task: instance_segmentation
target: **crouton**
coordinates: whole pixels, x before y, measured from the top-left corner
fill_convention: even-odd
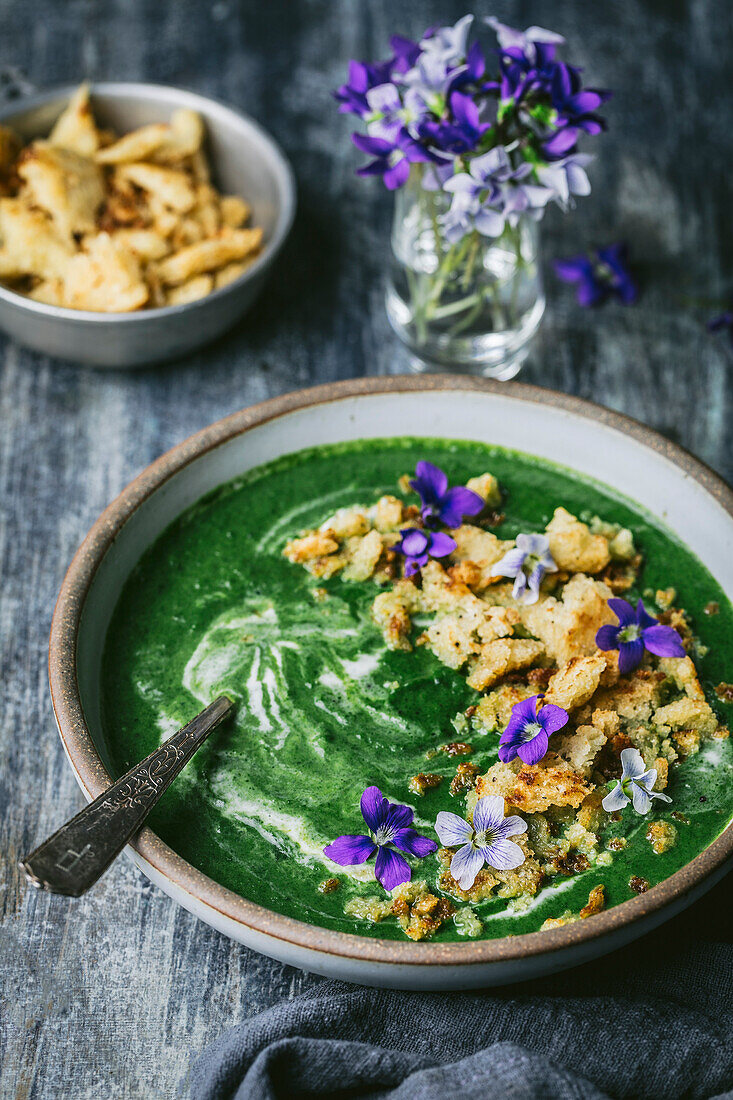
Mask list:
[[[482,691],[496,683],[504,676],[511,671],[528,667],[536,662],[544,653],[544,646],[539,642],[527,639],[502,638],[483,644],[467,678],[467,683],[477,690]]]
[[[583,919],[604,911],[605,906],[605,889],[603,885],[599,884],[591,889],[589,895],[588,902],[579,912],[579,917]]]
[[[377,530],[381,532],[390,532],[399,529],[403,522],[403,503],[397,498],[390,495],[383,495],[370,512],[370,517]]]
[[[502,541],[493,534],[475,526],[464,525],[452,531],[452,535],[457,545],[451,556],[451,561],[459,563],[464,562],[472,562],[477,568],[475,588],[485,588],[501,579],[492,575],[493,566],[515,545],[512,541]]]
[[[569,763],[577,773],[587,778],[591,775],[595,758],[607,739],[605,733],[590,725],[581,725],[573,732],[554,735],[551,744],[554,751]]]
[[[713,734],[718,725],[716,716],[704,698],[685,696],[665,706],[658,708],[654,714],[654,723],[672,728],[674,738],[676,731],[687,729],[696,733],[700,736],[709,736]]]
[[[587,525],[581,522],[564,508],[558,507],[546,529],[550,545],[550,552],[559,569],[572,573],[585,573],[592,574],[600,572],[610,561],[610,553],[607,539],[602,535],[591,533]]]
[[[616,621],[606,602],[612,593],[606,585],[581,573],[572,577],[564,587],[561,600],[552,596],[542,599],[538,603],[520,608],[523,623],[530,633],[543,643],[548,654],[560,668],[565,665],[574,657],[588,656],[596,652],[595,636],[602,625]]]
[[[383,548],[381,536],[378,531],[372,530],[362,538],[357,536],[353,543],[349,539],[348,554],[348,563],[344,570],[344,578],[354,581],[365,581],[372,575],[382,553]]]
[[[286,545],[283,552],[290,562],[300,564],[322,556],[331,554],[338,550],[339,543],[330,536],[320,532],[312,532],[305,536],[289,541]]]
[[[545,698],[545,703],[553,703],[568,711],[574,710],[589,701],[598,687],[602,674],[606,668],[606,659],[603,653],[598,652],[590,656],[573,658],[550,679]]]
[[[571,806],[577,809],[593,788],[573,768],[568,762],[551,750],[537,766],[527,765],[515,759],[511,765],[520,764],[518,768],[500,762],[492,766],[485,775],[480,777],[477,784],[479,797],[492,794],[502,794],[509,805],[527,813],[543,812],[552,806]]]
[[[498,480],[489,472],[467,480],[466,487],[480,496],[484,501],[486,506],[490,508],[496,508],[500,506],[501,502],[501,495]]]

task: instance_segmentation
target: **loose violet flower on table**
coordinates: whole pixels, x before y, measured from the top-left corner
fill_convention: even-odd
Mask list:
[[[724,312],[710,319],[707,323],[707,328],[710,333],[716,333],[722,331],[726,331],[731,344],[733,344],[733,309]]]
[[[674,628],[661,624],[646,612],[642,600],[638,601],[636,609],[627,601],[621,598],[612,598],[607,601],[609,607],[618,618],[619,626],[605,625],[598,630],[595,641],[598,648],[604,651],[619,650],[618,666],[621,673],[626,674],[637,668],[642,660],[645,650],[659,657],[685,657],[685,651],[679,634]]]
[[[556,260],[554,264],[555,273],[562,282],[577,284],[576,300],[583,307],[599,305],[610,297],[617,297],[625,306],[634,303],[638,296],[638,288],[629,270],[625,245],[617,243],[598,250],[591,254]]]
[[[447,341],[502,332],[517,335],[542,297],[534,223],[541,220],[550,202],[566,210],[591,190],[586,168],[592,158],[578,148],[579,140],[602,133],[606,125],[598,112],[612,93],[583,85],[581,70],[557,56],[565,40],[560,34],[534,25],[523,32],[491,18],[483,20],[497,36],[498,48],[487,50],[473,37],[474,17],[468,13],[454,25],[428,28],[417,41],[393,36],[389,59],[372,63],[350,61],[348,82],[334,91],[341,112],[357,115],[367,133],[353,134],[354,144],[371,158],[356,173],[380,176],[389,190],[396,193],[393,276],[390,291],[401,301],[403,321],[397,324],[397,306],[389,314],[405,341],[413,347]],[[610,252],[603,262],[611,273],[615,262]]]
[[[427,461],[421,461],[416,464],[415,478],[409,482],[411,488],[417,492],[421,500],[421,515],[424,523],[428,526],[433,526],[440,522],[450,529],[460,527],[464,516],[478,515],[484,509],[484,499],[476,493],[463,486],[448,487],[448,478],[444,471]]]
[[[569,719],[568,713],[557,704],[547,704],[538,709],[538,705],[543,699],[543,695],[537,695],[513,705],[509,722],[500,738],[498,752],[499,760],[506,763],[518,756],[526,764],[535,765],[544,757],[548,750],[550,736],[566,725]]]
[[[449,848],[460,846],[451,859],[450,873],[463,890],[470,890],[485,863],[498,870],[512,870],[524,863],[525,855],[521,848],[508,838],[526,832],[527,822],[517,816],[504,817],[504,800],[502,796],[494,795],[480,798],[475,805],[472,824],[452,812],[444,811],[439,812],[436,819],[435,828],[442,844]]]
[[[403,554],[406,559],[404,572],[406,577],[411,576],[427,565],[430,557],[437,558],[445,557],[454,551],[457,545],[454,539],[442,532],[423,531],[417,528],[405,528],[400,531],[401,539],[393,548],[396,552]]]
[[[638,749],[630,747],[621,751],[622,775],[608,795],[602,801],[602,806],[608,812],[620,811],[632,801],[634,810],[641,815],[648,813],[654,798],[668,803],[672,801],[668,795],[653,790],[657,777],[657,769],[645,769],[644,761]]]
[[[513,598],[528,606],[538,601],[541,581],[548,572],[557,572],[557,566],[549,551],[549,540],[547,536],[535,534],[519,534],[516,539],[516,547],[507,552],[493,567],[491,576],[502,576],[514,579]]]
[[[358,865],[367,862],[376,851],[375,876],[385,890],[390,891],[411,879],[411,869],[400,850],[421,859],[437,850],[435,842],[419,834],[412,826],[414,811],[408,806],[389,802],[377,786],[369,786],[363,793],[361,799],[361,811],[370,835],[342,835],[324,849],[324,854],[334,862],[342,866]]]

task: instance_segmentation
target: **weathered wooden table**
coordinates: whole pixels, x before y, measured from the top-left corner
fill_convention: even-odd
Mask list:
[[[0,577],[1,693],[0,838],[5,880],[0,901],[2,1097],[169,1097],[186,1077],[190,1057],[228,1026],[318,981],[231,943],[179,909],[122,859],[87,897],[75,902],[26,890],[15,861],[82,804],[55,733],[46,684],[46,644],[53,603],[67,563],[93,519],[137,472],[171,445],[228,412],[290,389],[339,378],[404,370],[405,361],[388,329],[381,298],[391,203],[377,183],[355,180],[349,121],[338,114],[328,92],[342,79],[348,57],[379,57],[393,30],[416,35],[426,24],[456,20],[466,8],[453,0],[268,0],[176,0],[66,0],[0,0],[0,89],[26,81],[39,86],[88,78],[146,79],[191,87],[241,106],[271,130],[292,159],[299,185],[299,211],[293,235],[269,289],[250,317],[218,344],[172,366],[135,373],[98,373],[33,355],[0,338]],[[520,26],[535,22],[566,33],[571,53],[595,84],[617,90],[591,172],[594,193],[568,218],[553,210],[543,225],[545,257],[565,255],[622,238],[628,240],[644,292],[638,305],[584,312],[548,272],[550,306],[537,347],[521,378],[589,397],[649,423],[732,478],[730,350],[725,337],[711,338],[703,326],[729,283],[733,222],[730,216],[729,62],[733,49],[730,6],[679,0],[620,0],[612,5],[496,0],[495,14]]]

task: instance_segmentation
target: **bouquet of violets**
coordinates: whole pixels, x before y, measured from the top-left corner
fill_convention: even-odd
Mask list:
[[[397,198],[393,239],[394,260],[387,307],[393,324],[408,342],[419,348],[432,341],[447,348],[454,337],[470,338],[516,332],[529,322],[536,328],[545,306],[537,266],[536,224],[551,201],[568,210],[576,197],[591,192],[585,168],[591,158],[577,149],[580,136],[600,134],[605,124],[597,112],[611,93],[582,86],[581,70],[557,58],[562,36],[536,26],[520,32],[490,17],[486,21],[498,37],[498,46],[486,54],[478,41],[468,44],[474,16],[468,14],[451,27],[429,28],[417,43],[397,35],[391,39],[392,57],[373,64],[351,61],[348,82],[334,92],[341,111],[358,115],[367,132],[353,134],[353,143],[371,159],[356,174],[380,177]]]

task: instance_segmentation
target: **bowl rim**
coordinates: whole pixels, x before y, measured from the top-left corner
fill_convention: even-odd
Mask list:
[[[95,94],[121,98],[132,92],[139,98],[147,97],[157,102],[164,101],[174,106],[188,106],[195,110],[205,107],[212,113],[246,128],[266,144],[280,182],[281,203],[272,234],[259,255],[244,272],[230,283],[193,302],[118,313],[75,309],[38,302],[0,283],[0,301],[40,316],[95,325],[115,323],[133,324],[151,321],[160,317],[173,317],[185,311],[204,308],[208,303],[225,298],[270,266],[281,250],[293,224],[296,207],[296,185],[293,170],[280,145],[255,119],[224,101],[186,88],[149,82],[123,81],[89,81],[92,100]],[[0,106],[0,123],[11,125],[14,117],[58,99],[69,98],[79,87],[79,83],[59,85],[8,101]]]
[[[77,551],[64,578],[53,615],[49,651],[49,676],[52,704],[62,743],[82,790],[91,801],[111,784],[85,722],[76,675],[77,639],[83,605],[98,566],[124,524],[142,502],[179,471],[203,455],[248,430],[295,411],[363,396],[444,391],[480,392],[556,407],[622,432],[668,459],[684,476],[694,478],[733,519],[733,489],[703,462],[638,421],[580,398],[531,385],[436,374],[419,377],[364,378],[325,384],[275,397],[225,417],[184,440],[144,469],[101,514]],[[733,856],[733,825],[729,825],[707,848],[678,871],[643,894],[586,919],[557,928],[512,936],[461,943],[401,942],[332,931],[276,913],[243,898],[197,870],[160,839],[147,825],[130,845],[175,890],[247,930],[302,949],[353,960],[387,964],[456,966],[497,963],[557,952],[595,940],[653,914],[689,893]]]

